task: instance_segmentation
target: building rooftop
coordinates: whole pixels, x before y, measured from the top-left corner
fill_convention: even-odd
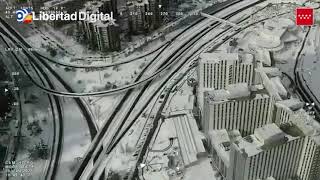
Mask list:
[[[280,146],[285,144],[289,142],[304,136],[304,134],[294,125],[287,124],[287,126],[281,128],[274,124],[269,124],[255,130],[254,134],[250,135],[239,140],[234,142],[235,147],[245,155],[249,157],[258,154],[263,151],[271,148],[276,146]]]
[[[234,61],[238,61],[241,59],[242,61],[242,63],[251,64],[253,61],[253,56],[250,54],[242,54],[234,53],[220,52],[216,52],[214,53],[202,53],[200,56],[200,61],[203,62],[211,62],[218,63],[223,60],[227,61],[227,63],[233,63]],[[239,58],[240,56],[240,59]]]
[[[255,129],[254,134],[258,141],[262,142],[264,144],[273,142],[278,140],[279,139],[283,139],[285,135],[285,133],[275,124],[268,124],[260,128]]]
[[[276,106],[279,106],[283,108],[286,108],[294,113],[291,116],[290,121],[290,122],[280,126],[281,129],[285,130],[287,126],[291,124],[291,127],[295,125],[296,129],[292,128],[286,129],[290,130],[286,133],[291,133],[292,135],[293,136],[298,133],[298,135],[305,134],[303,135],[309,136],[313,139],[316,144],[320,145],[320,126],[319,122],[315,121],[310,115],[310,112],[308,112],[304,109],[303,108],[305,103],[300,101],[299,99],[291,98],[289,99],[276,102]]]
[[[295,98],[291,98],[289,99],[283,100],[276,102],[276,105],[279,106],[288,108],[292,111],[296,111],[303,108],[305,103],[301,102],[299,99]]]
[[[262,48],[258,48],[257,50],[256,48],[256,59],[261,62],[265,65],[270,66],[272,65],[271,60],[270,51],[269,51],[266,49]]]
[[[221,158],[225,165],[229,166],[230,160],[230,149],[231,143],[242,138],[240,132],[237,130],[227,131],[226,129],[223,129],[219,130],[213,130],[209,132],[209,136],[211,143],[212,147],[214,148],[217,153],[217,155]]]
[[[264,87],[259,85],[249,87],[247,83],[239,83],[237,84],[232,84],[227,86],[226,89],[223,89],[208,91],[205,92],[205,99],[206,99],[210,102],[230,101],[233,100],[243,100],[259,98],[264,98],[269,97],[268,93]]]
[[[284,35],[287,30],[287,29],[291,29],[295,28],[295,24],[292,20],[285,18],[278,18],[280,19],[272,20],[267,20],[264,24],[264,29],[262,29],[262,32],[269,35],[278,36],[280,38]]]
[[[286,89],[281,81],[280,77],[278,76],[270,78],[270,80],[272,83],[274,88],[278,93],[281,97],[287,98],[288,94],[287,90]]]

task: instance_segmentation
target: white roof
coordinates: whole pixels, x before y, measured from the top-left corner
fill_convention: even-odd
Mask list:
[[[276,18],[278,19],[273,19],[265,21],[265,22],[264,26],[267,27],[271,27],[280,29],[284,29],[288,27],[292,27],[296,25],[295,24],[291,19],[285,18]]]
[[[204,53],[200,54],[200,61],[205,62],[211,62],[220,63],[218,62],[224,60],[233,62],[234,61],[238,60],[238,54],[236,53],[224,53],[221,52],[217,53]]]
[[[281,81],[280,77],[276,76],[276,77],[271,78],[271,82],[272,82],[275,89],[276,91],[277,89],[278,94],[282,96],[286,96],[288,92],[287,91],[282,82]]]
[[[211,143],[211,144],[215,150],[226,166],[229,166],[230,160],[230,152],[231,142],[232,142],[241,138],[241,135],[239,131],[237,130],[227,131],[226,129],[222,129],[220,130],[213,130],[209,132],[209,136]]]
[[[208,92],[211,97],[213,101],[220,101],[225,100],[238,98],[251,96],[250,95],[250,92],[247,83],[241,83],[237,84],[228,85],[226,88],[227,89],[221,89]]]
[[[263,48],[257,48],[256,51],[257,52],[256,55],[257,59],[261,61],[264,64],[268,66],[271,66],[271,60],[270,53],[267,49]]]
[[[275,124],[268,124],[260,128],[255,129],[254,134],[259,141],[263,143],[274,140],[273,138],[278,137],[277,139],[279,138],[283,138],[285,135],[283,131]]]
[[[291,141],[299,138],[305,135],[301,134],[299,135],[294,137],[282,131],[279,127],[274,124],[269,124],[257,129],[256,129],[253,135],[250,135],[241,139],[241,140],[237,141],[234,143],[236,148],[239,152],[244,153],[249,157],[253,156],[262,152],[265,150],[272,148],[275,146],[280,146]],[[291,128],[295,128],[297,127],[293,127]]]
[[[296,98],[291,98],[289,99],[283,100],[276,102],[277,105],[284,106],[290,109],[299,109],[303,108],[304,105],[305,104],[298,99]]]

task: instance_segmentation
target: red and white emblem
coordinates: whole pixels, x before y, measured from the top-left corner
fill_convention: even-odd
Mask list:
[[[314,12],[313,8],[301,7],[296,9],[296,25],[307,26],[312,26],[314,23]]]

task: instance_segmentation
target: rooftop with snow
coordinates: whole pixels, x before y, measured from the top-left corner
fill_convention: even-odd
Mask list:
[[[264,98],[269,97],[269,93],[268,92],[264,87],[260,85],[256,85],[252,86],[249,87],[247,83],[237,83],[239,84],[235,84],[227,85],[226,89],[223,89],[208,91],[205,92],[205,98],[209,103],[212,102],[226,101],[237,100],[246,100]]]

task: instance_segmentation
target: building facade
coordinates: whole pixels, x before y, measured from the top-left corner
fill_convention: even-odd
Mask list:
[[[117,19],[118,15],[117,0],[102,0],[103,3],[102,4],[99,8],[99,11],[105,13],[113,13],[114,18]]]
[[[147,7],[146,3],[142,0],[139,0],[135,1],[129,1],[127,2],[128,20],[129,28],[129,32],[133,34],[140,34],[144,33],[148,31],[148,26],[146,13],[147,11]]]
[[[53,0],[49,1],[45,1],[47,2],[43,3],[43,7],[40,7],[39,11],[46,11],[52,13],[61,13],[61,12],[70,14],[78,11],[81,10],[81,9],[87,0]],[[72,21],[68,21],[56,20],[54,21],[48,21],[48,24],[55,28],[62,27],[62,26],[70,23]]]
[[[101,21],[92,22],[88,20],[84,20],[79,22],[80,30],[83,34],[86,42],[88,43],[90,48],[94,50],[97,50],[102,52],[117,51],[121,49],[120,38],[120,29],[118,25],[116,24],[112,24],[108,22],[99,20]],[[112,7],[109,6],[111,6],[113,1],[109,0],[105,0],[100,2],[94,1],[90,1],[85,4],[85,8],[81,9],[81,11],[84,11],[93,13],[100,12],[104,12],[111,13]]]
[[[248,58],[244,60],[239,58],[239,53],[203,53],[200,57],[199,65],[198,69],[199,81],[199,87],[205,89],[225,89],[227,85],[231,84],[244,83],[248,83],[249,87],[252,84],[254,76],[254,68],[251,57],[249,55]]]
[[[238,129],[242,135],[247,135],[253,133],[255,128],[257,128],[272,122],[272,116],[273,112],[274,102],[273,98],[263,89],[257,90],[249,89],[248,85],[244,83],[241,84],[229,85],[226,90],[218,90],[207,92],[205,92],[204,103],[204,108],[202,125],[205,133],[207,133],[211,130],[220,129],[225,129],[229,130]]]
[[[275,105],[275,114],[274,118],[275,120],[274,122],[278,125],[292,121],[292,119],[297,113],[301,112],[304,105],[304,103],[297,99],[287,99],[289,100],[284,100],[276,102]]]
[[[231,147],[230,159],[233,163],[229,169],[227,177],[228,180],[254,180],[267,178],[271,176],[278,180],[286,180],[290,178],[296,177],[299,168],[300,160],[299,154],[303,153],[303,145],[305,141],[305,137],[294,137],[285,133],[274,124],[270,124],[259,129],[253,134],[233,143]]]
[[[219,130],[211,130],[209,133],[209,147],[212,157],[212,163],[214,167],[218,170],[223,177],[225,179],[226,179],[228,170],[232,162],[230,162],[230,150],[232,142],[233,142],[242,138],[240,132],[237,130],[227,131],[226,129],[223,129]]]
[[[231,146],[229,156],[231,164],[227,168],[227,180],[248,180],[265,179],[269,177],[273,177],[278,180],[286,180],[294,178],[301,180],[314,180],[319,179],[319,136],[307,135],[304,129],[302,129],[297,125],[293,123],[284,123],[280,127],[275,124],[269,124],[261,128],[256,129],[255,133],[233,142]]]
[[[318,180],[320,176],[320,145],[319,136],[314,136],[312,137],[307,137],[304,144],[304,149],[301,155],[300,165],[298,171],[298,177],[303,180]]]
[[[250,87],[254,81],[254,68],[253,59],[252,55],[248,55],[244,57],[239,55],[238,53],[201,53],[197,72],[198,76],[199,87],[197,93],[200,111],[203,115],[204,107],[204,92],[206,91],[224,89],[229,85],[233,84],[242,83],[247,83]]]
[[[132,34],[143,34],[155,29],[159,28],[163,23],[166,16],[168,16],[168,11],[167,13],[168,6],[166,1],[156,0],[133,0],[131,1],[127,1],[127,12],[128,16],[129,32]]]

